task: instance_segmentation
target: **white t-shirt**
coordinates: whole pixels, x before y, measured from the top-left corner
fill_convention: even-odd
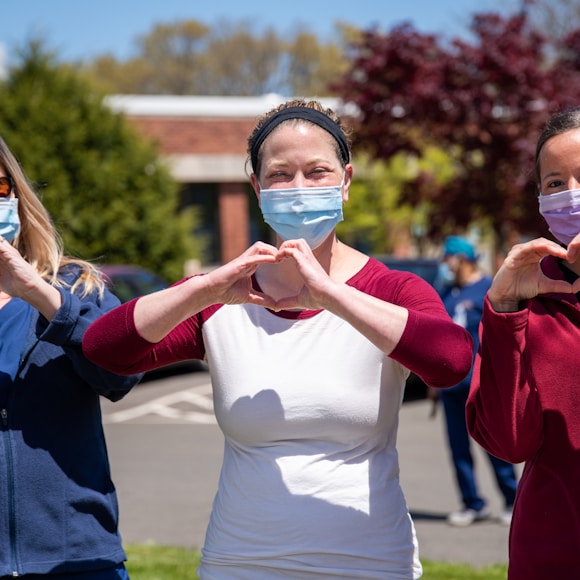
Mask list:
[[[248,580],[341,578],[379,580],[413,579],[421,576],[416,535],[400,485],[396,438],[399,410],[408,371],[379,350],[349,324],[326,311],[302,313],[297,320],[251,305],[221,306],[203,323],[203,338],[212,379],[216,417],[225,436],[224,461],[205,542],[199,575],[202,580]]]

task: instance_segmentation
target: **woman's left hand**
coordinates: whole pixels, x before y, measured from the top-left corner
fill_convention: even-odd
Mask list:
[[[292,260],[303,282],[303,286],[296,295],[281,298],[276,301],[275,309],[282,310],[298,308],[312,310],[323,309],[341,318],[355,328],[385,354],[390,354],[400,341],[408,320],[408,310],[403,307],[383,300],[359,290],[348,284],[334,281],[324,267],[324,262],[320,263],[304,239],[286,241],[280,245],[277,256],[278,260]]]
[[[298,308],[305,309],[317,309],[324,308],[324,300],[331,288],[335,284],[313,253],[311,248],[304,239],[283,241],[278,250],[278,259],[291,259],[295,262],[296,267],[304,282],[304,286],[298,294],[279,299],[276,304],[276,309],[281,310]]]

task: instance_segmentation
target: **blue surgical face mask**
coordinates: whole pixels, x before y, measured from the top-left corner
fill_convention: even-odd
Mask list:
[[[284,240],[304,238],[313,250],[320,245],[343,219],[342,207],[343,203],[342,196],[343,184],[336,186],[312,187],[277,189],[264,189],[260,191],[260,206],[265,222]]]
[[[10,244],[18,234],[20,230],[20,222],[18,214],[18,198],[12,198],[10,199],[4,199],[0,200],[0,235],[4,237]]]
[[[548,195],[539,195],[539,211],[546,221],[552,234],[563,244],[567,246],[580,231],[580,189],[574,189]]]
[[[447,288],[454,285],[456,281],[456,276],[449,266],[449,264],[445,262],[442,262],[439,267],[438,276],[438,282],[445,288]]]

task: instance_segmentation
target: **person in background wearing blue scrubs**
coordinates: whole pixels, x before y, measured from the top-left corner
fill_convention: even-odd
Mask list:
[[[459,384],[449,389],[435,391],[431,389],[430,396],[438,396],[444,410],[449,447],[454,468],[456,480],[463,504],[462,509],[448,515],[448,524],[455,526],[469,526],[475,522],[491,519],[492,513],[485,500],[479,493],[475,472],[474,459],[471,449],[471,439],[467,430],[465,410],[471,379],[471,371]],[[483,309],[484,298],[492,282],[492,278],[484,274],[478,264],[479,257],[473,244],[462,236],[449,236],[444,241],[443,258],[451,276],[452,283],[448,285],[441,295],[446,309],[455,322],[469,331],[474,341],[474,358],[479,344],[478,331]],[[505,525],[510,525],[517,484],[517,479],[514,466],[487,453],[493,470],[497,484],[504,501],[504,508],[498,516],[499,522]]]

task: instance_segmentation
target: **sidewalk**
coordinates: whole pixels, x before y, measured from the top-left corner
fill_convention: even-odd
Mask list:
[[[447,513],[461,508],[445,438],[443,413],[441,407],[434,418],[430,417],[431,401],[418,401],[404,404],[400,414],[398,446],[401,472],[401,484],[416,526],[421,559],[443,561],[458,563],[463,562],[479,567],[508,561],[508,541],[509,529],[492,520],[461,528],[454,528],[446,523]],[[479,446],[473,443],[477,474],[481,493],[486,499],[494,515],[499,514],[503,506],[493,476],[489,461]]]

